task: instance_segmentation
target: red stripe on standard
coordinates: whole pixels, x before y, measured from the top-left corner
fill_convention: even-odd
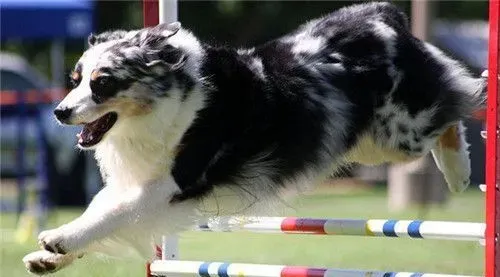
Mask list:
[[[162,257],[162,252],[163,252],[161,247],[157,245],[155,245],[155,253],[156,257],[161,259]]]
[[[486,231],[485,238],[486,242],[485,253],[485,277],[500,277],[500,244],[496,236],[500,229],[500,193],[497,188],[500,178],[498,170],[500,161],[498,156],[500,153],[500,143],[496,134],[498,130],[499,118],[499,96],[498,92],[499,88],[498,84],[499,64],[499,51],[500,45],[499,40],[500,18],[500,0],[490,0],[489,5],[489,55],[488,70],[489,68],[488,89],[487,122],[486,159],[486,181],[487,185],[486,196]]]
[[[156,25],[159,24],[159,4],[158,0],[143,0],[143,23],[144,27],[151,27]]]
[[[67,91],[63,89],[49,89],[45,90],[34,90],[20,91],[6,90],[0,91],[0,106],[17,105],[22,103],[27,104],[47,104],[54,103],[63,99],[67,93]]]
[[[151,267],[150,267],[151,265],[148,261],[146,264],[146,277],[152,277],[151,271]]]
[[[308,267],[292,266],[288,266],[282,269],[280,277],[324,277],[324,275],[326,271],[326,269],[322,268],[312,268]]]
[[[286,232],[299,232],[303,233],[322,234],[326,234],[325,229],[324,231],[324,226],[327,220],[321,219],[298,218],[294,217],[290,217],[284,219],[281,224],[281,231]]]

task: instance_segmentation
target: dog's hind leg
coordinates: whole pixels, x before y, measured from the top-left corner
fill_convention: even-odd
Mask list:
[[[468,147],[469,145],[466,141],[465,128],[461,120],[459,123],[450,127],[439,137],[435,147],[431,151],[438,168],[443,174],[451,192],[462,192],[467,188],[470,182],[471,168]]]

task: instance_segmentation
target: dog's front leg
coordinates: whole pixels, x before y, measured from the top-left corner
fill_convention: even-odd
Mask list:
[[[48,251],[55,253],[72,253],[83,249],[92,243],[107,237],[117,231],[127,227],[139,225],[152,217],[160,211],[164,211],[167,215],[170,202],[174,194],[180,191],[173,178],[169,177],[168,179],[139,187],[128,188],[125,190],[111,185],[106,187],[98,193],[82,216],[67,224],[55,229],[42,232],[39,236],[39,245]]]
[[[24,262],[26,269],[30,272],[35,274],[42,275],[55,272],[71,264],[74,260],[83,256],[83,254],[76,253],[63,255],[64,254],[57,254],[44,250],[40,250],[31,253],[25,256],[22,261]]]

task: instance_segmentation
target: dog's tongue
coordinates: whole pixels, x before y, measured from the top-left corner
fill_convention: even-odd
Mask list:
[[[113,125],[117,119],[117,113],[109,113],[90,123],[84,124],[83,128],[81,132],[77,134],[78,144],[85,147],[89,147],[99,143],[105,134]]]
[[[90,146],[96,144],[101,138],[98,140],[95,139],[99,137],[100,130],[99,126],[102,119],[98,119],[98,120],[84,125],[82,131],[77,135],[78,137],[78,143],[83,146]]]

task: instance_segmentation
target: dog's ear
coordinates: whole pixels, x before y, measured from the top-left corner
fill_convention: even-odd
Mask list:
[[[187,59],[186,55],[179,49],[168,45],[163,48],[156,51],[154,50],[149,50],[150,52],[146,55],[149,61],[145,64],[149,69],[160,74],[164,74],[166,72],[170,72],[178,70],[183,67]]]
[[[175,35],[180,30],[181,26],[180,22],[173,22],[175,23],[161,24],[150,29],[141,44],[141,48],[143,48],[146,53],[147,61],[146,66],[157,73],[175,71],[181,68],[186,62],[187,58],[183,50],[169,43],[169,38]]]
[[[176,34],[181,28],[181,23],[179,22],[173,22],[171,23],[164,23],[157,25],[156,26],[152,28],[151,32],[158,33],[167,38],[169,38]]]
[[[176,62],[168,62],[164,60],[160,59],[156,59],[151,61],[146,64],[149,69],[160,74],[167,72],[175,71],[181,68],[185,63],[187,59],[186,55],[182,55]]]
[[[96,45],[107,41],[120,39],[124,37],[128,32],[124,30],[115,30],[113,31],[108,31],[98,34],[97,35],[92,33],[89,35],[87,40],[89,47],[95,46]]]
[[[90,34],[87,39],[88,44],[90,47],[95,45],[93,44],[95,44],[97,39],[95,34],[91,33]]]

